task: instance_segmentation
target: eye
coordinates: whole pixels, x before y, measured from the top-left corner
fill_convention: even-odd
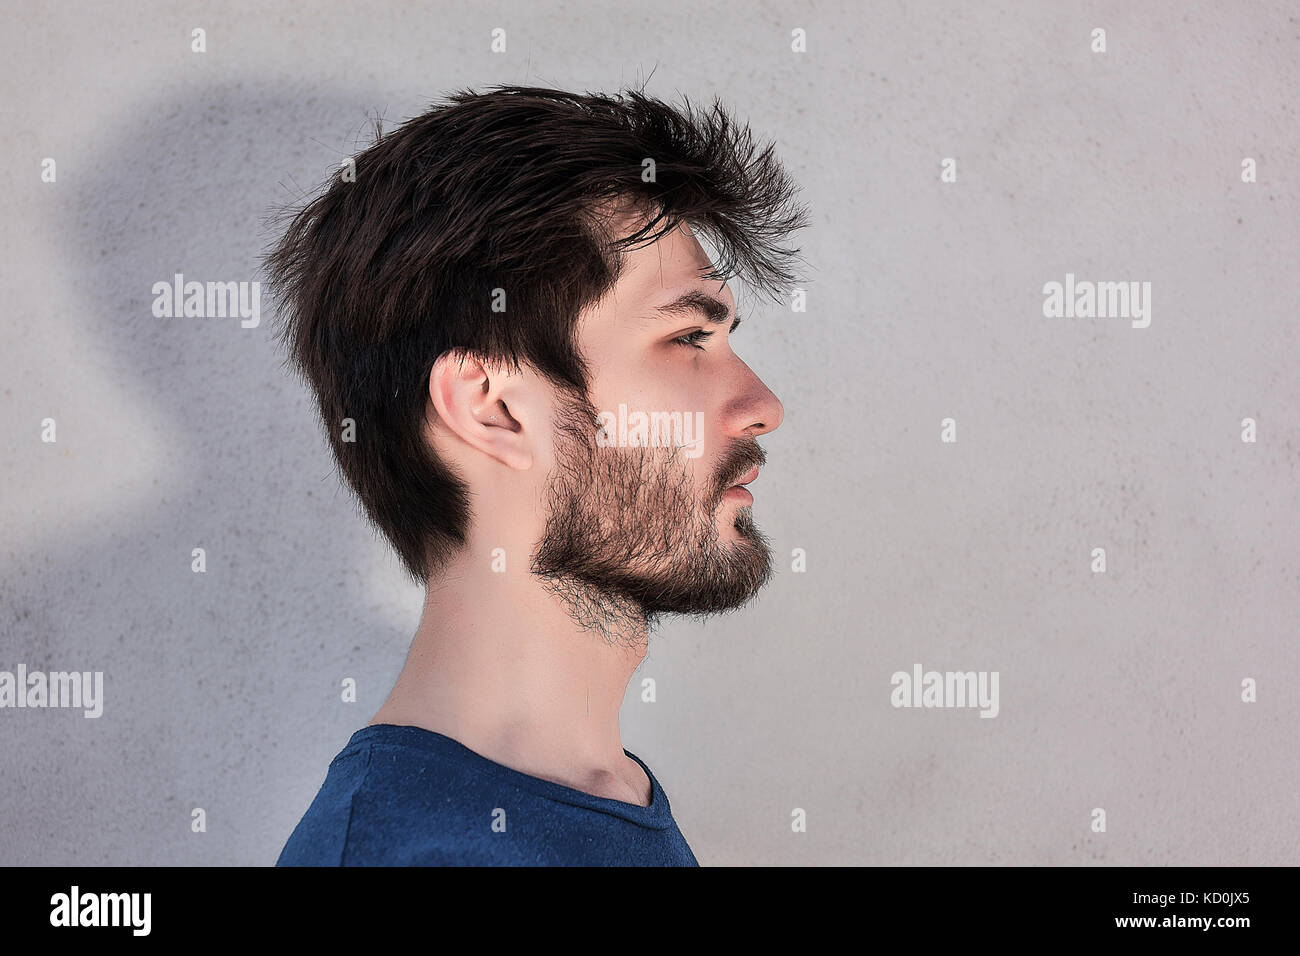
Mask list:
[[[703,350],[705,350],[700,343],[706,340],[716,333],[702,329],[698,329],[672,340],[673,342]]]

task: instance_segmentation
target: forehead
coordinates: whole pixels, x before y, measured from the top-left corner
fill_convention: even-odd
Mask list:
[[[595,324],[643,323],[652,316],[655,310],[692,291],[703,291],[721,300],[734,311],[734,297],[725,282],[701,278],[715,265],[687,223],[682,222],[654,242],[623,253],[623,264],[617,282],[601,301],[588,310],[589,318],[598,320]],[[614,235],[627,236],[646,223],[644,216],[624,214],[615,220]]]
[[[657,285],[670,286],[699,281],[700,273],[712,267],[712,262],[687,223],[682,222],[655,242],[624,253],[624,266],[619,280],[626,280],[625,289],[648,290]]]

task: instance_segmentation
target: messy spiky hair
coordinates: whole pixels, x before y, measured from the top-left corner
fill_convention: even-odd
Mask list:
[[[600,300],[618,278],[625,251],[650,243],[684,222],[710,240],[718,253],[708,279],[739,278],[778,302],[789,290],[799,250],[782,245],[788,234],[807,224],[807,213],[769,144],[760,150],[715,99],[711,109],[675,108],[631,89],[611,96],[499,85],[479,94],[465,89],[386,134],[378,126],[374,143],[354,158],[354,170],[332,176],[315,198],[282,214],[288,228],[264,260],[267,281],[279,307],[280,339],[292,367],[312,389],[334,457],[369,518],[393,545],[411,579],[423,583],[465,542],[471,510],[468,488],[425,440],[423,428],[432,366],[440,355],[457,349],[515,368],[526,362],[565,392],[586,398],[589,374],[573,333],[580,311]],[[642,229],[622,237],[607,232],[600,211],[630,206],[646,213]],[[504,290],[509,310],[494,311],[494,290]]]

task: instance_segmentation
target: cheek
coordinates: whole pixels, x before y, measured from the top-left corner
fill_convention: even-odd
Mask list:
[[[681,354],[661,353],[650,350],[638,356],[604,364],[594,378],[590,392],[590,400],[598,413],[607,413],[609,422],[617,422],[639,412],[650,418],[657,413],[681,421],[680,430],[683,440],[700,443],[682,451],[682,466],[703,495],[713,489],[722,457],[728,449],[716,400],[716,388],[721,386],[714,373]]]
[[[702,410],[698,396],[680,380],[680,375],[671,366],[658,364],[650,360],[634,366],[609,369],[591,389],[590,398],[597,412],[607,412],[615,416],[620,415],[620,405],[625,407],[624,415],[640,412],[646,415]]]
[[[725,451],[723,435],[719,426],[717,416],[706,413],[703,417],[703,432],[702,453],[695,460],[698,482],[707,491],[712,489],[714,483],[719,479],[718,470]]]

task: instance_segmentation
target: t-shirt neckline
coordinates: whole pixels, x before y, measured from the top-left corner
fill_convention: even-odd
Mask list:
[[[471,764],[481,772],[493,776],[544,798],[617,816],[642,826],[662,830],[673,825],[670,806],[666,795],[650,768],[634,753],[624,748],[623,752],[641,766],[651,783],[651,803],[646,806],[599,796],[562,784],[534,776],[498,763],[446,735],[417,726],[380,723],[365,726],[352,735],[345,750],[364,744],[405,747],[446,755]]]

